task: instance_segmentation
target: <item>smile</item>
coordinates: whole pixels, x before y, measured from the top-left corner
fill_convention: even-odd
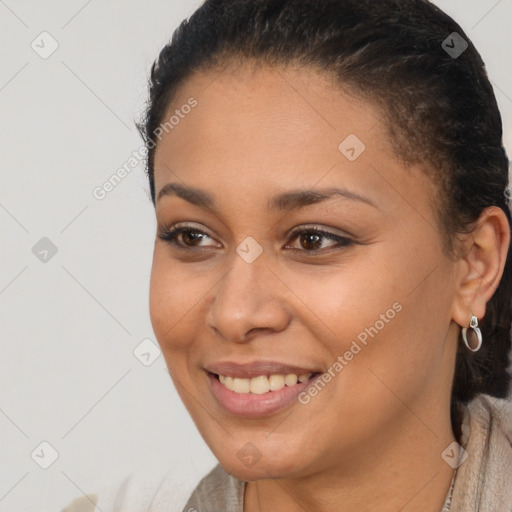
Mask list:
[[[302,375],[290,374],[282,374],[262,375],[251,378],[240,378],[222,375],[218,375],[218,379],[223,386],[229,390],[241,394],[252,394],[261,395],[270,392],[278,391],[286,387],[292,387],[309,380],[313,374],[312,373],[300,374]]]
[[[240,417],[249,418],[260,418],[280,412],[298,403],[298,397],[316,378],[320,376],[321,372],[295,374],[291,373],[254,374],[250,377],[234,376],[207,372],[210,391],[214,399],[226,413]]]

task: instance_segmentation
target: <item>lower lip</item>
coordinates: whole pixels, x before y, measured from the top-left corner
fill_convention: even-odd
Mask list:
[[[268,415],[284,409],[294,402],[298,401],[298,397],[316,378],[316,376],[303,383],[299,383],[290,387],[286,386],[280,390],[276,391],[270,391],[264,394],[238,393],[231,391],[221,384],[216,376],[210,373],[207,373],[212,393],[218,402],[224,409],[230,413],[241,417],[252,418],[257,418]]]

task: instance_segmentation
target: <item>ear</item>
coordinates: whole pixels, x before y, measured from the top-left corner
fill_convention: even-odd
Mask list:
[[[452,307],[452,317],[455,322],[462,327],[468,327],[472,313],[480,320],[485,316],[486,304],[491,298],[496,290],[503,274],[504,269],[511,238],[510,228],[506,214],[502,209],[494,206],[485,209],[480,216],[472,233],[463,236],[463,254],[456,264],[456,293]]]

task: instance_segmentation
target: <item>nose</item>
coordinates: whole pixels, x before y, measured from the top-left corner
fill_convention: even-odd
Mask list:
[[[237,343],[247,343],[260,333],[270,334],[284,330],[290,322],[290,315],[286,307],[286,299],[282,294],[286,294],[286,288],[267,265],[266,259],[263,254],[252,263],[248,263],[236,254],[230,269],[213,290],[213,298],[207,314],[207,325],[219,336],[226,340]]]

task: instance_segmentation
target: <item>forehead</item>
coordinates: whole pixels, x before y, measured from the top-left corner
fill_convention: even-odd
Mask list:
[[[183,180],[191,185],[202,184],[213,189],[234,190],[241,187],[248,193],[255,193],[265,188],[279,190],[295,187],[334,186],[356,187],[374,195],[397,196],[392,183],[408,188],[406,195],[428,194],[421,173],[411,173],[394,156],[381,111],[372,104],[336,84],[330,76],[310,68],[271,68],[241,64],[195,74],[183,84],[173,99],[164,120],[177,113],[192,97],[198,104],[185,116],[182,111],[179,123],[163,135],[155,154],[155,194],[169,181]]]
[[[233,145],[240,141],[245,143],[241,150],[250,149],[260,143],[265,143],[268,152],[286,140],[286,149],[298,149],[317,145],[321,151],[328,148],[342,136],[354,133],[366,138],[369,144],[375,145],[375,141],[382,140],[382,125],[378,126],[382,116],[376,108],[337,86],[329,75],[319,73],[310,68],[285,68],[257,66],[248,63],[232,64],[226,68],[215,68],[202,73],[196,73],[179,88],[164,118],[164,122],[183,107],[192,96],[197,102],[197,107],[177,126],[173,127],[172,131],[175,147],[188,140],[191,131],[218,144],[219,148],[225,145]],[[320,136],[325,139],[325,144],[318,146]]]

